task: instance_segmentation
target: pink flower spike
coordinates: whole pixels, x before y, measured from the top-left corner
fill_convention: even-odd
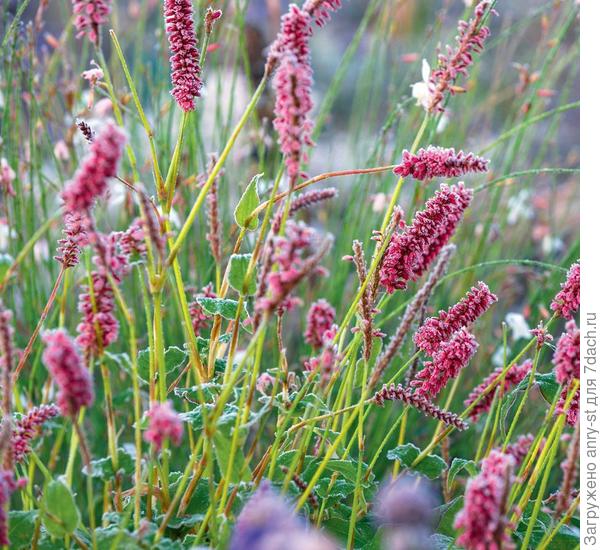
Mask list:
[[[200,77],[199,53],[197,47],[197,41],[193,18],[192,0],[164,0],[164,16],[171,54],[170,60],[171,66],[171,78],[173,86],[171,93],[182,110],[186,112],[195,110],[195,98],[200,96],[202,84]]]
[[[67,185],[62,194],[66,211],[86,214],[93,205],[96,199],[104,194],[108,186],[108,180],[116,176],[118,166],[125,140],[124,132],[112,123],[108,123],[101,133],[96,137],[90,147],[88,156],[84,160],[73,178]]]
[[[74,267],[79,263],[79,259],[82,249],[89,243],[88,232],[89,221],[87,216],[76,211],[71,212],[67,211],[64,215],[64,226],[63,233],[64,237],[58,241],[57,255],[54,258],[66,268]]]
[[[303,10],[310,14],[314,20],[317,26],[322,27],[331,19],[331,14],[341,8],[342,4],[341,0],[307,0],[303,6]]]
[[[469,173],[486,172],[489,161],[472,153],[457,152],[452,148],[448,149],[434,146],[430,146],[426,149],[420,149],[415,155],[404,149],[401,165],[394,168],[394,173],[403,177],[411,176],[418,180],[426,180],[438,177],[459,177]]]
[[[10,470],[2,470],[0,473],[0,546],[9,546],[10,542],[8,534],[9,530],[7,508],[9,506],[11,495],[20,488],[19,482],[15,480],[14,473]]]
[[[551,305],[551,309],[559,314],[566,319],[571,319],[573,313],[579,310],[580,304],[580,263],[574,263],[570,268],[565,282],[561,285],[561,289],[555,297]]]
[[[515,463],[514,458],[497,450],[492,450],[488,457],[482,461],[482,472],[467,483],[463,508],[456,517],[454,527],[462,531],[456,542],[459,546],[469,550],[510,550],[515,547],[506,531],[508,524],[506,505],[508,490],[512,482]]]
[[[532,360],[527,360],[520,365],[514,364],[506,372],[503,385],[503,392],[506,393],[509,389],[518,385],[527,375],[531,371],[532,365]],[[475,388],[469,395],[464,403],[466,407],[470,406],[473,402],[481,396],[486,388],[500,377],[503,371],[503,367],[498,367]],[[481,398],[471,411],[468,416],[477,422],[480,415],[490,410],[496,390],[494,389]]]
[[[423,369],[417,373],[416,378],[410,384],[415,388],[415,394],[432,398],[436,396],[446,385],[451,378],[455,378],[458,374],[469,362],[477,350],[478,344],[474,336],[462,327],[454,335],[451,340],[442,343],[437,351],[433,356],[432,360],[425,363]]]
[[[300,175],[300,165],[307,157],[303,151],[303,146],[312,146],[311,134],[313,126],[309,113],[313,106],[311,95],[312,79],[312,70],[308,61],[304,61],[289,51],[285,51],[273,81],[276,97],[274,126],[279,136],[278,142],[284,156],[289,178],[293,183]]]
[[[87,35],[88,39],[94,44],[98,44],[99,40],[99,27],[107,22],[111,11],[111,0],[72,0],[74,17],[75,15],[74,24],[77,30],[77,38]]]
[[[14,461],[18,463],[22,462],[31,450],[30,443],[38,434],[44,423],[53,418],[59,415],[60,411],[54,404],[44,405],[31,409],[28,413],[17,420],[13,429],[12,442]]]
[[[162,403],[156,403],[152,404],[147,414],[149,421],[149,426],[144,435],[144,440],[152,444],[155,450],[159,450],[164,442],[169,440],[176,446],[180,445],[183,435],[183,423],[177,412],[173,410],[171,402],[169,401]]]
[[[423,351],[430,355],[434,354],[443,342],[447,340],[455,331],[462,327],[468,327],[478,318],[482,315],[497,301],[497,297],[491,292],[486,284],[480,281],[476,287],[472,287],[465,297],[447,311],[440,311],[437,317],[428,318],[413,337],[414,343]]]
[[[406,288],[408,281],[416,281],[429,267],[453,235],[472,199],[473,191],[464,187],[461,182],[457,185],[448,186],[443,183],[433,197],[426,202],[425,209],[416,214],[411,225],[402,232],[394,233],[388,246],[382,261],[380,284],[390,293]]]
[[[447,92],[455,93],[454,85],[459,75],[468,76],[468,68],[473,64],[473,53],[480,53],[483,49],[484,43],[490,34],[490,29],[482,24],[483,18],[490,4],[490,0],[482,0],[475,9],[474,17],[467,22],[460,21],[458,27],[458,34],[456,38],[456,47],[447,46],[447,54],[438,54],[438,64],[436,69],[431,72],[429,83],[432,97],[429,106],[429,112],[444,112],[443,102]]]
[[[332,326],[335,320],[335,310],[325,299],[321,299],[311,305],[307,316],[306,325],[306,329],[304,333],[304,339],[306,343],[318,349],[322,347],[324,342],[324,335]]]
[[[83,363],[80,353],[71,337],[63,329],[44,333],[42,338],[46,346],[42,358],[44,363],[58,388],[57,404],[62,415],[67,417],[74,418],[81,408],[92,404],[94,397],[94,390],[91,375]]]
[[[556,350],[553,358],[554,368],[557,381],[563,385],[561,395],[557,404],[556,411],[559,414],[564,412],[566,400],[570,391],[571,381],[580,379],[580,331],[573,319],[566,324],[566,332],[558,339]],[[572,399],[566,412],[567,423],[573,427],[579,418],[579,412],[580,390],[578,389]]]

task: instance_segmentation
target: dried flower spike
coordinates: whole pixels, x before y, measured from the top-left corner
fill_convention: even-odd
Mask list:
[[[490,33],[489,28],[481,24],[490,4],[490,0],[484,0],[475,7],[474,17],[467,22],[460,21],[458,27],[457,44],[455,48],[447,46],[447,54],[438,54],[438,66],[431,73],[429,83],[431,94],[431,98],[429,102],[429,111],[444,112],[443,102],[448,91],[453,95],[455,91],[455,83],[459,75],[468,76],[468,69],[473,62],[473,53],[480,53],[483,49],[484,43]]]
[[[171,54],[170,60],[171,66],[171,78],[173,87],[171,93],[183,111],[188,112],[195,109],[195,98],[200,96],[202,84],[200,77],[199,55],[193,17],[192,0],[164,0],[164,16]]]
[[[391,400],[394,401],[401,401],[442,422],[449,426],[453,426],[459,430],[467,430],[468,424],[461,419],[458,415],[441,409],[431,402],[427,397],[415,393],[399,384],[391,384],[389,385],[384,385],[371,399],[376,405],[383,406],[385,401]]]

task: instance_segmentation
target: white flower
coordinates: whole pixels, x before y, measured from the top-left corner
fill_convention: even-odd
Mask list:
[[[526,339],[531,337],[530,328],[527,322],[522,314],[514,312],[511,312],[506,315],[505,321],[511,330],[512,334],[513,342],[522,338]]]
[[[8,248],[11,240],[16,238],[16,232],[7,223],[6,219],[2,218],[0,221],[0,251],[5,252]]]
[[[494,353],[491,358],[492,364],[496,367],[501,367],[505,366],[504,363],[505,351],[504,346],[499,346]],[[510,353],[510,348],[507,347],[506,352],[507,357]]]
[[[422,81],[411,85],[412,91],[412,96],[417,100],[415,104],[422,106],[425,110],[429,110],[432,100],[432,93],[429,82],[431,70],[429,65],[426,59],[422,59]]]
[[[562,240],[557,237],[553,237],[549,235],[545,235],[542,241],[542,250],[545,255],[548,255],[560,252],[564,249],[564,244]]]
[[[463,0],[465,6],[469,8],[473,6],[474,1],[472,0]]]
[[[382,212],[386,209],[389,201],[388,196],[384,193],[380,192],[375,194],[371,196],[373,212],[377,213]]]
[[[510,197],[508,201],[508,210],[507,223],[510,225],[514,225],[521,219],[532,219],[534,214],[531,204],[530,192],[524,189],[514,196]]]

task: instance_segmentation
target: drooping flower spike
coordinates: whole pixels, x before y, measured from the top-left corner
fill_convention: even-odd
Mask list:
[[[528,374],[532,369],[532,360],[527,360],[521,364],[514,364],[509,368],[504,376],[504,381],[502,385],[504,394],[511,388],[517,386]],[[467,408],[478,399],[489,386],[500,378],[504,369],[503,367],[498,367],[479,384],[469,395],[464,403]],[[485,394],[477,403],[470,412],[469,416],[475,421],[484,413],[490,410],[496,390],[495,389]]]
[[[452,148],[448,149],[434,146],[430,146],[425,149],[420,149],[415,155],[406,150],[403,150],[402,163],[393,169],[394,173],[402,177],[410,176],[418,180],[426,180],[438,177],[452,178],[471,173],[487,172],[488,160],[477,156],[472,153],[457,152]]]
[[[472,200],[473,192],[461,183],[457,185],[448,186],[443,183],[433,197],[426,202],[425,209],[416,214],[411,225],[402,232],[395,232],[390,241],[382,261],[380,282],[386,289],[389,294],[400,289],[405,289],[409,281],[416,281],[429,267],[454,234],[466,209]]]
[[[317,26],[322,27],[331,19],[331,14],[341,8],[342,3],[341,0],[307,0],[303,6],[303,10],[310,14],[314,20]]]
[[[171,55],[170,59],[172,87],[171,93],[182,110],[188,112],[195,109],[195,99],[200,96],[202,84],[200,77],[199,52],[197,46],[197,41],[193,17],[193,9],[191,0],[164,0],[164,17]]]
[[[401,384],[392,384],[384,385],[379,391],[375,393],[371,399],[374,403],[380,406],[384,405],[385,401],[400,401],[419,410],[425,414],[442,422],[449,426],[453,426],[459,430],[466,430],[469,425],[457,415],[448,411],[439,408],[426,397],[402,386]]]
[[[447,311],[440,311],[437,317],[429,317],[414,335],[413,341],[420,349],[429,355],[433,355],[444,341],[448,340],[454,332],[463,327],[468,327],[478,318],[482,315],[497,301],[497,297],[491,292],[486,284],[480,281],[476,287],[472,287],[465,297]]]
[[[89,153],[82,163],[79,169],[63,191],[62,196],[64,203],[64,207],[67,212],[77,212],[85,216],[97,199],[104,194],[108,187],[108,181],[115,176],[125,141],[125,136],[122,130],[112,123],[108,123],[102,131],[94,140],[89,149]]]
[[[17,420],[14,425],[12,439],[12,448],[14,460],[17,464],[24,460],[31,450],[31,442],[37,435],[41,428],[46,422],[60,414],[59,408],[52,404],[48,405],[43,405],[31,409],[28,413]]]

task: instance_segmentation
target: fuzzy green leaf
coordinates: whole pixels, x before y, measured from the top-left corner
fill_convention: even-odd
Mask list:
[[[466,470],[469,474],[469,475],[473,476],[477,474],[477,467],[475,463],[471,460],[460,458],[454,458],[452,462],[449,470],[447,484],[449,488],[452,487],[455,478],[462,470]]]
[[[23,548],[30,548],[35,528],[35,523],[38,513],[35,509],[34,511],[9,511],[9,537],[12,549],[19,550]]]
[[[456,537],[456,532],[454,528],[454,521],[457,514],[463,507],[464,497],[460,496],[460,497],[455,498],[449,502],[440,506],[436,510],[437,514],[440,519],[436,530],[438,534],[444,535],[450,537]]]
[[[235,319],[237,307],[237,301],[235,300],[218,298],[210,298],[202,297],[197,299],[198,303],[200,304],[205,312],[211,315],[219,315],[226,319],[231,320]],[[242,320],[247,316],[244,308],[242,308]]]
[[[74,532],[80,520],[80,513],[75,503],[74,497],[66,485],[59,481],[53,480],[46,487],[43,497],[43,523],[45,528],[52,536],[61,538]]]
[[[260,198],[257,191],[257,184],[263,176],[262,173],[254,176],[242,195],[234,212],[234,217],[236,222],[240,228],[245,228],[248,230],[256,230],[258,226],[258,217],[256,216],[250,218],[253,212],[260,204]]]
[[[256,279],[255,270],[254,268],[248,279],[246,288],[244,288],[244,283],[252,255],[250,254],[233,254],[230,259],[228,275],[229,284],[242,296],[253,295],[256,293]]]
[[[403,466],[426,476],[431,479],[435,479],[441,476],[442,472],[447,468],[445,461],[439,456],[431,454],[424,458],[420,463],[413,467],[411,465],[420,453],[420,449],[410,443],[396,447],[388,451],[386,456],[390,460],[399,460]]]

